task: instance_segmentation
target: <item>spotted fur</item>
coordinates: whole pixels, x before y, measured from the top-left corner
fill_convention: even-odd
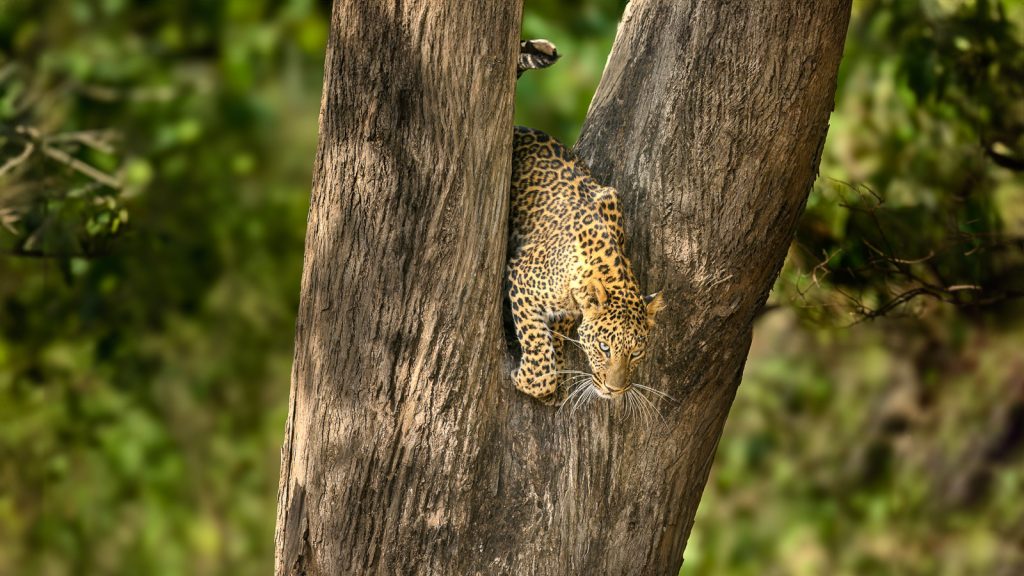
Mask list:
[[[578,341],[592,368],[592,386],[601,397],[619,397],[631,388],[631,375],[647,351],[649,333],[664,302],[660,295],[642,296],[625,251],[626,240],[617,190],[599,184],[565,146],[541,131],[517,126],[514,133],[510,218],[510,252],[507,288],[516,335],[522,351],[521,365],[511,374],[517,389],[548,403],[559,403],[565,396],[563,365],[565,343],[577,321]]]

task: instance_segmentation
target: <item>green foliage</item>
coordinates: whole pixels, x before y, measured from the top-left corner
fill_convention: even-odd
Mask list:
[[[829,319],[918,312],[939,302],[953,305],[974,318],[1017,310],[1024,291],[1024,212],[1020,209],[1024,188],[1024,81],[1024,5],[993,2],[889,2],[878,0],[860,4],[850,31],[842,69],[838,102],[816,185],[798,235],[797,244],[779,288],[783,298],[796,301],[812,318]]]
[[[0,348],[0,573],[83,574],[196,574],[265,572],[271,564],[277,464],[287,387],[326,31],[325,7],[312,2],[200,1],[173,3],[72,0],[57,9],[50,3],[7,2],[0,14],[0,135],[8,159],[30,142],[36,150],[0,181],[0,212],[6,229],[0,235]],[[107,183],[40,152],[48,145],[110,177]]]
[[[792,309],[770,314],[758,328],[742,384],[725,431],[687,550],[682,575],[901,575],[942,576],[1019,574],[1024,562],[1019,543],[1024,501],[1020,425],[1024,411],[1018,351],[1024,343],[1024,329],[990,332],[971,331],[966,341],[958,342],[953,333],[937,336],[915,322],[886,320],[885,331],[869,325],[824,335],[800,328]],[[963,321],[946,316],[943,321],[961,325]]]
[[[264,574],[271,566],[279,449],[283,426],[329,3],[309,0],[186,0],[174,3],[137,0],[0,0],[0,461],[0,574]],[[1009,1],[867,0],[856,4],[829,139],[805,220],[771,302],[783,308],[762,322],[686,556],[685,574],[1016,574],[1024,567],[1018,547],[1024,490],[1020,461],[1020,328],[1018,320],[1024,226],[1021,173],[1024,4]],[[602,71],[624,0],[527,4],[523,37],[548,37],[564,56],[553,69],[524,75],[518,86],[516,120],[574,142]],[[798,322],[862,320],[881,311],[906,316],[841,330]]]

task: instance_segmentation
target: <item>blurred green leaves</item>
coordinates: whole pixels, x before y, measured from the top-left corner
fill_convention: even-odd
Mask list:
[[[844,323],[889,314],[918,314],[939,305],[951,304],[974,318],[1019,310],[1024,290],[1024,229],[1020,208],[1024,193],[1024,49],[1024,5],[1012,2],[872,1],[857,4],[842,65],[838,101],[820,171],[789,262],[777,287],[777,298],[792,301],[812,319]]]
[[[686,554],[682,575],[834,574],[839,575],[881,574],[935,576],[1018,573],[1024,559],[1019,548],[1022,506],[1020,418],[1024,411],[1019,350],[1024,340],[1022,327],[1004,331],[971,330],[965,342],[910,320],[885,320],[885,326],[862,324],[848,330],[821,332],[800,327],[798,314],[788,309],[769,314],[758,327],[742,384],[726,427]],[[947,314],[944,322],[963,322]]]
[[[204,574],[265,572],[271,561],[277,461],[287,388],[311,164],[314,151],[327,13],[323,2],[174,2],[66,0],[58,3],[6,2],[0,13],[0,167],[30,144],[33,151],[0,177],[0,444],[0,573],[81,574]]]

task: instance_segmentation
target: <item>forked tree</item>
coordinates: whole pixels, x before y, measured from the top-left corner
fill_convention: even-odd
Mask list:
[[[816,172],[829,118],[850,8],[850,0],[726,2],[635,0],[628,5],[576,149],[600,180],[619,189],[625,205],[629,250],[642,287],[664,291],[667,301],[639,379],[673,397],[653,421],[626,418],[608,401],[569,417],[514,390],[501,316],[514,87],[521,9],[518,0],[468,5],[458,0],[409,0],[393,3],[334,1],[305,253],[288,418],[282,456],[276,539],[276,574],[672,574],[678,572],[696,508],[748,353],[753,321],[779,271]]]

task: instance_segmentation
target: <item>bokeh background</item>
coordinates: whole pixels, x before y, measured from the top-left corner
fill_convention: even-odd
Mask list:
[[[0,0],[0,575],[266,574],[271,571],[277,483],[330,2],[306,0]],[[856,0],[822,167],[785,269],[756,328],[753,348],[684,559],[686,575],[1024,575],[1024,141],[1024,4],[1016,0]],[[580,0],[555,3],[528,1],[523,36],[551,38],[564,55],[555,68],[523,76],[517,93],[517,120],[574,142],[613,39],[623,1]]]

